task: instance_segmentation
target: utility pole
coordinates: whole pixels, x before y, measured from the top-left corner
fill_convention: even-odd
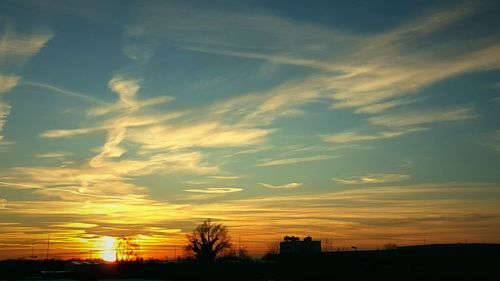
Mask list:
[[[32,243],[31,248],[31,256],[33,261],[35,261],[34,252],[34,247]]]
[[[139,239],[138,243],[138,247],[139,249],[138,248],[139,252],[139,260],[141,260],[141,243]]]
[[[330,236],[330,246],[329,244],[330,248],[329,246],[330,250],[329,248],[330,254],[333,252],[333,238],[334,237]]]
[[[176,244],[174,244],[174,261],[178,260],[177,259],[176,248]]]
[[[238,250],[238,257],[241,258],[241,253],[242,255],[241,248],[241,235],[239,235]]]
[[[46,258],[47,260],[49,259],[50,243],[50,234],[48,235],[47,244]]]

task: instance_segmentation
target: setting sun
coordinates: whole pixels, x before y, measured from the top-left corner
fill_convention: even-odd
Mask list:
[[[101,247],[101,258],[105,261],[112,262],[116,261],[116,249],[115,247],[116,239],[113,237],[106,236],[102,238]]]

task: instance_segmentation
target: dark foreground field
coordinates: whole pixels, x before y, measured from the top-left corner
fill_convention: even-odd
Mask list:
[[[261,261],[226,263],[217,263],[209,266],[192,263],[162,263],[156,262],[101,264],[78,263],[67,261],[25,261],[13,260],[0,262],[0,280],[40,280],[69,279],[80,280],[125,279],[182,280],[307,280],[454,280],[500,280],[500,244],[464,244],[462,245],[437,245],[402,247],[395,250],[379,251],[336,252],[305,256],[281,256],[271,261]]]

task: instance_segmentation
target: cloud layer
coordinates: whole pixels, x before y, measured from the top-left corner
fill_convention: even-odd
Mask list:
[[[369,173],[362,176],[357,177],[339,178],[333,178],[331,179],[337,183],[344,184],[379,184],[397,182],[408,180],[410,177],[409,175],[401,174],[395,174],[373,173]]]

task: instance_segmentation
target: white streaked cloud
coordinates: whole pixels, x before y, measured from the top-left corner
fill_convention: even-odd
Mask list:
[[[184,189],[184,191],[189,192],[197,193],[216,194],[223,194],[228,193],[239,192],[243,190],[242,188],[232,187],[208,187],[210,188],[196,189]]]
[[[125,175],[132,176],[146,175],[161,171],[167,173],[183,171],[198,174],[212,174],[220,172],[218,166],[205,164],[201,152],[186,150],[195,147],[215,147],[242,146],[255,144],[265,141],[264,137],[272,131],[253,128],[238,124],[232,125],[225,125],[218,121],[206,123],[166,125],[168,121],[182,117],[186,112],[170,112],[145,115],[139,112],[142,107],[151,106],[168,101],[169,97],[154,98],[149,100],[139,100],[137,96],[140,89],[140,80],[125,78],[119,75],[112,78],[109,83],[110,89],[119,95],[119,99],[116,103],[92,109],[89,115],[100,115],[116,111],[119,115],[110,117],[92,127],[75,129],[51,130],[42,133],[40,137],[49,138],[56,138],[87,134],[94,132],[106,132],[106,140],[102,147],[95,151],[99,152],[88,162],[90,169],[85,167],[77,168],[82,173],[94,173],[93,170],[108,173],[119,181],[117,184],[134,187],[126,183]],[[130,155],[138,154],[139,158],[135,160],[128,160],[130,156],[122,159],[122,155],[128,151],[127,144],[139,144],[141,151],[129,151]],[[104,192],[103,183],[97,178],[96,189],[100,192]],[[83,182],[75,182],[74,186],[82,186]]]
[[[481,140],[478,140],[477,143],[484,145],[492,150],[496,152],[500,152],[500,130],[497,130],[493,132],[482,136]]]
[[[106,129],[105,127],[101,126],[99,127],[84,128],[74,129],[67,129],[49,130],[44,132],[40,134],[40,137],[45,138],[57,138],[73,136],[87,134],[93,132],[104,130]]]
[[[320,136],[323,141],[334,143],[346,143],[366,141],[372,141],[388,139],[398,137],[417,132],[428,130],[428,128],[416,126],[427,125],[443,122],[459,122],[475,118],[473,111],[470,107],[460,107],[460,108],[428,110],[419,112],[415,111],[411,111],[402,113],[381,115],[369,118],[369,122],[373,125],[386,128],[373,132],[362,132],[359,130],[348,130],[340,133],[329,135]]]
[[[352,130],[343,132],[337,134],[329,135],[325,135],[321,137],[323,141],[334,143],[347,143],[365,141],[371,141],[387,139],[398,137],[417,132],[427,130],[427,128],[406,128],[402,129],[385,130],[379,132],[371,133],[364,133]]]
[[[355,113],[376,114],[421,100],[414,96],[422,89],[437,82],[463,73],[495,69],[500,67],[498,53],[499,45],[493,40],[486,38],[472,42],[460,50],[438,40],[433,43],[441,56],[424,51],[408,52],[416,42],[426,42],[438,32],[476,13],[479,7],[473,5],[457,5],[445,10],[433,11],[387,31],[366,36],[349,35],[319,26],[298,22],[272,15],[256,15],[250,16],[236,12],[229,17],[221,16],[221,11],[207,10],[202,18],[195,14],[188,23],[183,17],[194,12],[177,6],[166,8],[160,5],[154,9],[145,7],[148,17],[129,28],[127,36],[146,42],[151,39],[157,40],[174,39],[177,45],[192,51],[249,59],[263,60],[275,64],[300,65],[318,70],[317,74],[288,81],[269,90],[231,98],[206,107],[197,108],[195,113],[204,117],[202,121],[133,128],[127,132],[127,140],[140,145],[146,150],[256,145],[262,145],[272,130],[259,127],[273,124],[276,119],[304,114],[303,105],[319,101],[332,101],[331,109],[352,108]],[[474,117],[467,111],[447,112],[441,111],[429,117],[407,116],[406,120],[393,122],[399,126],[389,126],[391,115],[376,116],[369,120],[370,124],[389,128],[367,133],[351,130],[322,138],[328,142],[343,143],[387,139],[426,130],[417,125],[464,120]],[[236,27],[249,30],[253,37],[253,47],[243,44],[237,36],[230,36]],[[256,166],[280,165],[308,161],[300,157],[260,163]],[[274,39],[275,48],[263,48],[259,45],[264,34]],[[171,15],[170,19],[178,24],[174,27],[164,24],[164,14],[159,14],[160,10]],[[337,44],[339,52],[332,52],[324,38],[332,38]],[[277,22],[279,27],[270,31],[262,22]],[[206,33],[221,40],[199,42],[199,38],[207,38]],[[220,37],[220,26],[225,26],[224,36]],[[220,120],[232,120],[231,126]],[[335,55],[324,58],[326,53]],[[309,40],[307,44],[303,40],[306,36]],[[296,32],[290,33],[292,27]]]
[[[454,122],[467,120],[476,117],[473,113],[472,109],[468,107],[463,107],[461,108],[433,110],[429,110],[418,112],[407,112],[400,114],[383,115],[375,117],[369,119],[370,123],[374,125],[388,127],[405,127],[421,125],[440,122]]]
[[[432,84],[463,73],[496,69],[500,68],[500,44],[491,44],[456,57],[437,60],[433,61],[424,54],[417,56],[400,57],[387,54],[380,57],[375,56],[369,60],[370,67],[351,75],[329,79],[325,77],[325,83],[331,84],[327,87],[332,90],[331,97],[334,101],[332,108],[361,108],[375,105],[392,99],[396,99],[416,93],[423,88]]]
[[[156,41],[151,39],[147,39],[144,35],[146,34],[146,30],[139,26],[129,26],[124,33],[123,38],[124,44],[123,42],[122,51],[124,55],[140,64],[144,64],[148,63],[154,54],[154,49],[156,45]]]
[[[220,11],[205,10],[202,18],[191,10],[186,10],[180,7],[159,7],[153,10],[148,10],[148,18],[138,25],[143,30],[150,30],[142,35],[157,38],[169,38],[181,42],[180,45],[192,51],[250,59],[264,60],[276,64],[298,65],[319,70],[319,74],[288,82],[278,87],[283,93],[293,93],[293,95],[276,95],[276,89],[272,90],[274,99],[268,102],[262,101],[262,106],[253,109],[246,117],[253,118],[259,116],[263,121],[262,114],[280,110],[297,114],[297,106],[319,99],[329,99],[333,101],[331,108],[355,108],[356,113],[378,113],[391,108],[412,103],[418,99],[406,99],[425,87],[448,78],[465,73],[500,68],[499,46],[496,40],[487,37],[474,40],[463,39],[469,43],[459,48],[438,40],[429,40],[439,32],[478,13],[483,7],[477,4],[456,4],[441,10],[431,11],[384,32],[361,36],[347,34],[321,26],[304,23],[268,14],[247,15],[235,12],[228,16],[223,16]],[[433,53],[425,50],[415,51],[414,44],[432,44]],[[160,10],[171,15],[168,20],[177,19],[175,28],[166,24],[164,14],[158,14]],[[242,29],[247,31],[253,47],[249,48],[249,42],[242,42],[240,34]],[[192,15],[188,23],[179,16],[188,14]],[[208,41],[197,41],[193,38],[215,39]],[[225,26],[224,33],[220,34],[220,26]],[[266,26],[276,26],[271,31]],[[257,93],[265,97],[267,93]],[[272,41],[273,49],[268,45]],[[266,42],[265,47],[259,44]]]
[[[5,93],[9,91],[16,86],[19,82],[21,78],[20,76],[14,75],[8,75],[0,74],[0,94]]]
[[[265,137],[273,131],[269,129],[261,129],[238,126],[225,125],[218,122],[205,122],[201,123],[170,126],[166,125],[135,129],[131,130],[129,134],[129,141],[142,145],[142,148],[147,150],[164,148],[177,149],[193,147],[225,147],[253,145],[261,143],[265,141]]]
[[[108,83],[109,88],[119,96],[121,102],[124,106],[129,107],[134,107],[136,104],[136,95],[140,88],[140,80],[135,79],[131,79],[121,75],[115,75]]]
[[[274,185],[266,183],[260,183],[258,184],[266,188],[275,189],[292,189],[297,188],[303,185],[303,183],[295,182],[291,182],[293,183],[289,183],[280,185]]]
[[[398,182],[407,180],[411,177],[405,174],[383,173],[369,173],[362,176],[349,177],[345,178],[332,178],[333,181],[340,184],[378,184]]]
[[[133,107],[136,110],[146,107],[158,105],[168,103],[172,101],[174,97],[165,96],[160,97],[156,97],[135,102]],[[88,114],[92,116],[98,116],[107,114],[118,111],[127,107],[126,105],[119,103],[107,106],[95,107],[89,110]]]
[[[11,106],[5,103],[3,103],[0,99],[0,144],[1,146],[4,137],[2,134],[6,121],[6,119],[10,112]]]
[[[182,112],[173,112],[171,113],[163,113],[155,115],[142,115],[136,114],[134,115],[128,114],[109,119],[92,127],[83,128],[75,129],[64,129],[48,130],[40,134],[40,137],[47,138],[57,138],[74,136],[115,129],[118,127],[123,127],[130,128],[135,127],[148,126],[156,124],[170,120],[178,118],[185,114]]]
[[[23,60],[39,52],[39,51],[53,36],[53,34],[48,32],[43,33],[23,34],[16,34],[12,28],[6,28],[4,32],[0,38],[0,58],[3,60]]]
[[[343,71],[348,70],[348,66],[342,66],[324,62],[312,59],[288,57],[280,55],[272,54],[268,54],[236,51],[216,49],[211,48],[195,47],[184,46],[183,48],[188,50],[205,53],[220,55],[229,56],[252,59],[265,60],[273,63],[302,66],[314,68],[327,71]]]
[[[291,54],[306,50],[311,56],[319,52],[324,53],[326,49],[334,47],[339,50],[346,45],[342,41],[349,36],[321,26],[301,21],[296,21],[252,9],[232,9],[229,4],[227,9],[222,10],[211,7],[197,7],[173,4],[167,5],[152,5],[139,7],[136,24],[129,31],[156,39],[172,39],[178,46],[216,52],[224,48],[237,53],[233,55],[240,55],[244,46],[248,50],[289,50]],[[270,30],[269,26],[275,27]]]
[[[296,157],[295,158],[273,159],[263,159],[259,160],[259,163],[255,165],[258,166],[263,167],[267,166],[286,165],[296,164],[306,162],[317,161],[328,160],[332,159],[337,158],[337,156],[319,155],[316,156]]]
[[[209,183],[208,181],[198,181],[189,180],[185,181],[181,181],[182,184],[191,185],[205,185]]]
[[[35,157],[40,158],[63,158],[67,157],[69,153],[60,151],[56,151],[54,152],[50,152],[35,154]]]
[[[69,223],[59,223],[51,225],[51,227],[62,228],[69,228],[82,229],[93,228],[99,226],[96,224],[87,223],[77,222],[73,222]]]
[[[30,86],[48,90],[64,95],[77,98],[79,99],[88,101],[95,104],[106,104],[106,102],[100,99],[90,96],[72,91],[51,85],[43,83],[36,82],[30,81],[23,81],[23,84]]]
[[[210,176],[208,177],[212,179],[223,180],[235,180],[240,178],[240,176],[230,176],[216,175],[212,175],[214,176]]]
[[[218,167],[204,163],[200,152],[177,152],[171,153],[156,154],[139,160],[128,160],[110,161],[106,159],[94,166],[87,163],[55,167],[48,166],[26,167],[15,167],[0,173],[0,184],[6,187],[21,189],[31,189],[38,194],[51,198],[55,197],[67,200],[74,200],[78,198],[122,198],[137,199],[144,198],[146,188],[133,182],[133,178],[157,173],[168,174],[188,172],[194,174],[213,174],[219,172]]]
[[[135,112],[142,108],[153,106],[161,104],[167,103],[173,100],[173,97],[165,96],[156,97],[139,101],[137,98],[137,94],[140,89],[140,79],[134,79],[120,74],[112,77],[112,78],[108,83],[108,87],[119,96],[119,100],[113,104],[96,107],[89,110],[88,114],[92,116],[98,116],[120,111]]]
[[[425,36],[437,31],[442,30],[462,20],[466,19],[480,11],[482,7],[480,4],[470,2],[457,4],[446,9],[442,9],[430,11],[409,22],[396,27],[380,35],[378,35],[370,39],[365,47],[367,49],[377,50],[386,47],[391,47],[397,44],[404,44],[408,41]]]
[[[176,28],[184,29],[185,33],[180,36],[179,29],[159,29],[164,18],[152,17],[143,23],[149,31],[140,35],[162,39],[175,37],[180,46],[193,51],[249,59],[261,60],[276,64],[298,65],[319,70],[316,74],[291,80],[268,90],[231,98],[203,109],[199,112],[213,118],[237,119],[247,127],[272,125],[277,118],[299,116],[304,114],[302,106],[314,102],[330,101],[332,109],[352,108],[355,113],[366,114],[379,114],[385,111],[414,103],[422,99],[416,95],[423,89],[437,82],[466,73],[496,69],[500,67],[500,45],[490,37],[471,39],[459,49],[439,40],[432,40],[436,34],[480,11],[482,5],[456,5],[443,10],[432,11],[387,31],[363,36],[348,35],[316,25],[300,26],[299,22],[271,15],[250,18],[236,13],[229,18],[219,16],[220,12],[208,11],[202,19],[195,15],[190,23],[181,20]],[[326,142],[343,143],[389,139],[429,129],[421,126],[437,122],[463,121],[474,117],[471,109],[463,107],[453,109],[445,108],[432,111],[376,116],[368,120],[370,124],[389,128],[365,131],[351,130],[323,137]],[[226,27],[226,35],[239,25],[254,30],[261,30],[262,34],[255,34],[255,45],[252,49],[240,42],[237,37],[227,36],[216,42],[196,42],[193,38],[200,28],[218,38],[215,22],[236,20],[241,20]],[[315,55],[308,48],[300,48],[308,44],[298,44],[291,48],[289,42],[304,30],[316,30],[308,36],[311,42],[326,42],[318,34],[324,34],[338,42],[339,52],[334,52],[324,44],[316,44],[319,48]],[[275,38],[275,49],[257,47],[263,33]],[[161,145],[174,146],[173,141],[167,138],[145,144],[146,148]],[[430,44],[437,53],[425,51],[413,51],[415,44]],[[280,28],[269,30],[262,28],[262,22],[279,22]],[[287,32],[286,28],[294,26],[298,33]],[[249,144],[263,143],[264,139],[257,141],[248,141]],[[292,162],[278,160],[270,164]],[[332,55],[325,59],[323,51]],[[180,9],[183,14],[193,12]],[[153,135],[166,136],[165,132]],[[164,131],[177,129],[166,127]],[[173,13],[172,18],[179,17]],[[267,165],[262,163],[256,166]]]
[[[392,108],[397,107],[403,105],[410,104],[415,102],[415,99],[405,98],[403,99],[396,99],[388,101],[373,104],[356,109],[354,112],[357,113],[373,114],[382,112]]]
[[[10,113],[11,106],[3,101],[2,94],[7,93],[19,84],[21,77],[12,73],[16,70],[29,58],[39,52],[42,47],[54,36],[49,32],[25,34],[19,34],[15,32],[11,25],[8,22],[0,34],[0,117],[0,146],[4,145],[3,138],[3,130],[7,118]],[[8,70],[9,74],[3,73]]]
[[[3,94],[9,91],[13,88],[18,84],[21,77],[14,75],[4,75],[0,74],[0,145],[4,144],[3,139],[4,138],[3,133],[3,129],[6,123],[6,120],[9,114],[10,114],[11,106],[2,100],[2,94]]]

